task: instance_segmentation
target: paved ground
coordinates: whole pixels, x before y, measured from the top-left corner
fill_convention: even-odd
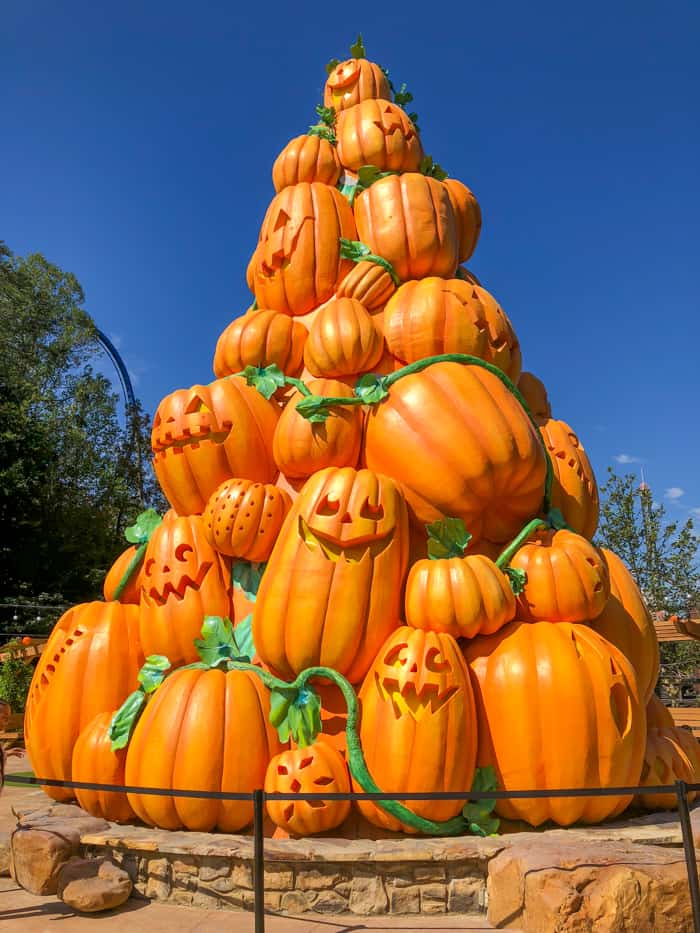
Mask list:
[[[93,929],[103,933],[202,933],[254,933],[253,915],[225,910],[207,910],[175,906],[132,897],[121,909],[94,916],[78,915],[55,897],[39,897],[28,894],[9,878],[0,878],[0,931],[10,933],[90,933]],[[488,931],[492,929],[483,919],[451,915],[441,915],[434,918],[388,917],[364,918],[347,915],[343,917],[321,917],[314,915],[296,918],[267,914],[265,926],[266,933],[361,933],[365,931],[401,931],[405,933],[418,933],[425,930],[449,930]],[[40,789],[6,786],[0,796],[0,832],[10,832],[17,823],[11,808],[26,810],[41,806],[47,799]],[[28,770],[26,759],[9,759],[7,774]]]

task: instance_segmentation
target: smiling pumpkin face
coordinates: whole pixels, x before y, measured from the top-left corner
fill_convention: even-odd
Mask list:
[[[199,637],[205,615],[231,616],[230,561],[212,548],[205,535],[203,519],[199,516],[179,517],[170,512],[151,536],[146,552],[141,579],[140,604],[140,633],[145,655],[160,654],[167,656],[174,667],[198,660],[194,639]]]
[[[329,75],[324,88],[324,106],[340,111],[355,105],[364,100],[375,98],[391,100],[391,92],[387,77],[378,65],[365,59],[357,59],[353,58],[336,65]]]
[[[399,622],[400,598],[407,565],[408,545],[407,511],[403,497],[392,480],[368,470],[330,467],[313,475],[303,487],[277,539],[258,593],[253,619],[255,643],[261,660],[281,676],[290,679],[311,665],[331,666],[356,684],[366,673],[379,646]]]
[[[389,101],[372,99],[364,101],[340,112],[337,122],[337,151],[342,167],[357,172],[362,166],[371,165],[382,171],[417,171],[423,157],[423,148],[414,124],[400,106]]]

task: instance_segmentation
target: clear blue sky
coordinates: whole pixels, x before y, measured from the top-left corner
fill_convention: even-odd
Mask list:
[[[343,57],[360,30],[370,55],[413,91],[426,151],[475,191],[482,205],[485,230],[470,265],[510,315],[524,349],[524,365],[546,381],[556,416],[570,422],[586,446],[601,480],[608,463],[644,474],[673,516],[700,515],[699,321],[700,7],[695,0],[594,0],[585,4],[534,2],[361,4],[357,16],[348,5],[284,3],[136,2],[5,0],[0,38],[1,123],[0,174],[1,237],[20,255],[36,251],[76,274],[86,291],[88,311],[121,348],[148,411],[172,388],[212,379],[211,361],[217,336],[250,302],[244,271],[272,190],[270,168],[282,146],[314,121],[328,58]]]

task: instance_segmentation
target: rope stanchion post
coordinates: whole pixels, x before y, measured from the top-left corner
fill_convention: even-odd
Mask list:
[[[689,885],[694,927],[695,933],[700,933],[700,886],[698,880],[698,870],[687,796],[687,784],[681,780],[675,782],[675,789],[678,800],[678,809]]]
[[[264,933],[265,925],[264,886],[264,836],[263,832],[264,820],[264,790],[258,789],[253,792],[254,822],[254,897],[255,933]]]

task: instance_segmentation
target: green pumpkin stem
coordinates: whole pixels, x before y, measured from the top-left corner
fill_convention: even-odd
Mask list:
[[[457,557],[463,557],[472,538],[471,534],[467,531],[463,521],[458,518],[447,518],[425,526],[428,534],[428,557],[432,560],[439,560]]]

